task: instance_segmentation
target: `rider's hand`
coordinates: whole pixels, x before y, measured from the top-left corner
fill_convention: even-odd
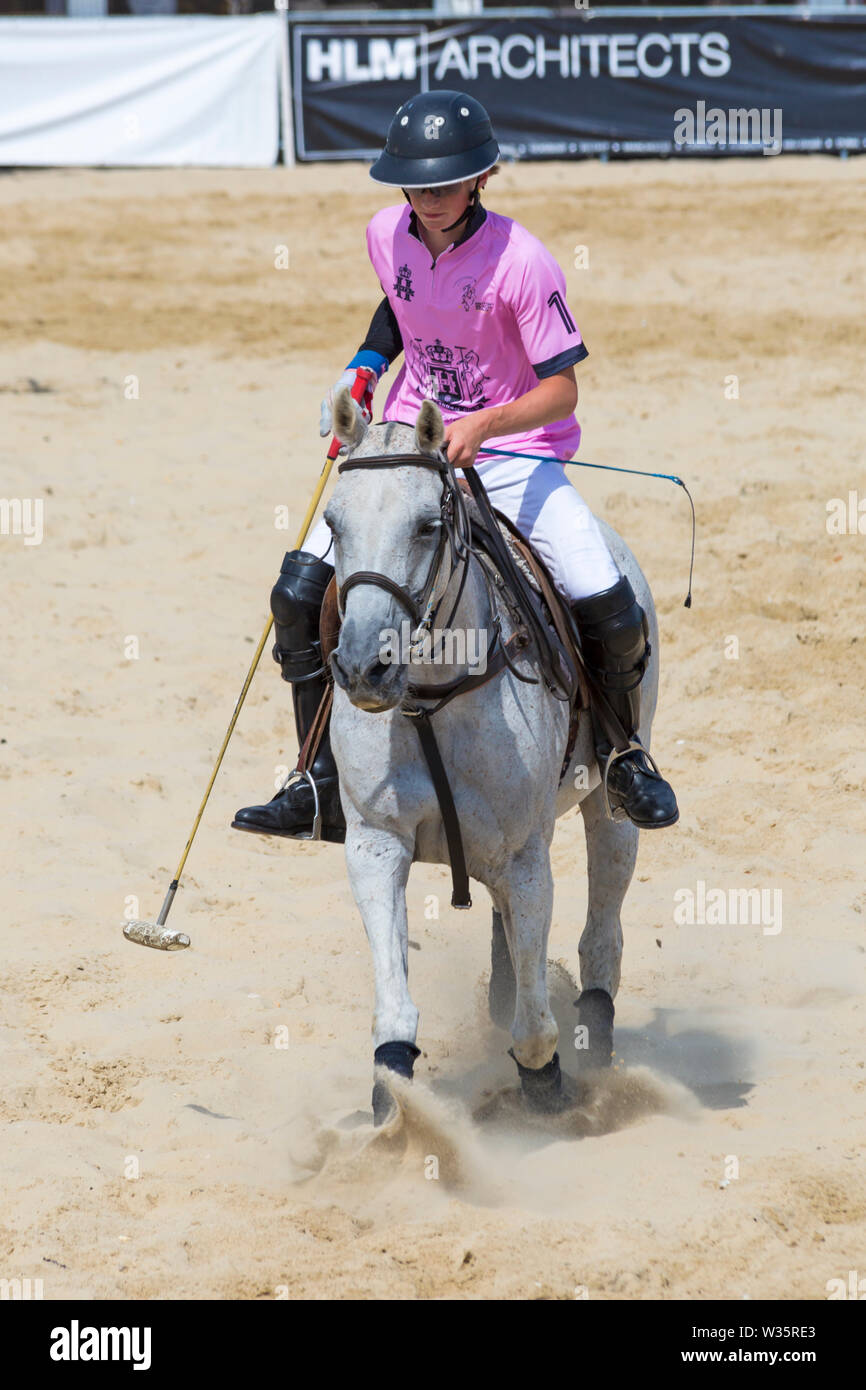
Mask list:
[[[476,456],[481,445],[487,436],[482,417],[484,413],[479,411],[457,419],[446,426],[445,437],[447,443],[448,459],[455,468],[465,469],[474,466]]]
[[[344,386],[351,391],[355,384],[359,368],[351,367],[345,370],[339,379],[322,400],[320,411],[320,436],[325,437],[333,433],[332,420],[333,401],[338,390]],[[372,423],[372,401],[378,377],[369,367],[370,375],[363,396],[358,403],[367,424]]]

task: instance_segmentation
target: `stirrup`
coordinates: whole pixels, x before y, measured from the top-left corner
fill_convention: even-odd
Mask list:
[[[314,802],[314,816],[312,830],[308,832],[293,833],[288,837],[303,840],[321,840],[321,813],[317,785],[309,770],[301,770],[298,766],[288,775],[279,792],[287,791],[294,778],[300,778],[308,783],[312,791]]]
[[[636,738],[630,738],[628,747],[622,750],[612,749],[606,760],[602,774],[602,785],[606,812],[609,819],[617,823],[629,820],[628,814],[622,806],[611,808],[608,786],[608,779],[611,767],[619,760],[634,751],[640,751],[648,761],[656,775],[661,778],[658,766],[650,752]]]

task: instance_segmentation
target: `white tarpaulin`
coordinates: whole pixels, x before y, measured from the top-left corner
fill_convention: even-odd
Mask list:
[[[125,165],[269,166],[276,162],[279,142],[279,70],[282,15],[210,17],[0,20],[0,166]]]

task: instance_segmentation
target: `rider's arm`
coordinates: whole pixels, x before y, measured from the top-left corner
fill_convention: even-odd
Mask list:
[[[475,413],[471,418],[478,420],[479,427],[483,426],[483,439],[519,433],[567,418],[575,409],[578,398],[578,389],[573,366],[568,366],[542,380],[539,384],[512,402],[487,408]]]

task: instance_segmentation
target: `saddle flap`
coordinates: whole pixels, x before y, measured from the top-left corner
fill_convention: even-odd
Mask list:
[[[544,562],[508,517],[491,506],[493,515],[516,563],[528,580],[545,621],[553,628],[565,659],[576,678],[570,709],[570,722],[565,754],[560,776],[561,782],[568,769],[577,739],[581,712],[590,709],[590,692],[581,652],[575,637],[576,630],[567,601],[555,586]],[[466,479],[459,479],[459,486],[467,495],[467,506],[473,528],[484,550],[486,530]]]
[[[490,507],[516,561],[543,602],[558,638],[577,677],[578,694],[575,709],[588,709],[590,705],[589,690],[580,649],[574,637],[575,630],[567,602],[556,587],[544,562],[510,519],[498,510]],[[467,505],[475,530],[483,544],[485,530],[475,506],[473,497],[465,479],[459,479],[459,486],[467,495]]]
[[[506,516],[494,509],[494,514],[502,529],[507,530],[509,542],[523,560],[529,570],[544,601],[558,636],[577,674],[579,691],[578,708],[589,708],[589,691],[585,676],[581,652],[574,638],[574,628],[566,601],[554,584],[547,568],[537,553]]]

